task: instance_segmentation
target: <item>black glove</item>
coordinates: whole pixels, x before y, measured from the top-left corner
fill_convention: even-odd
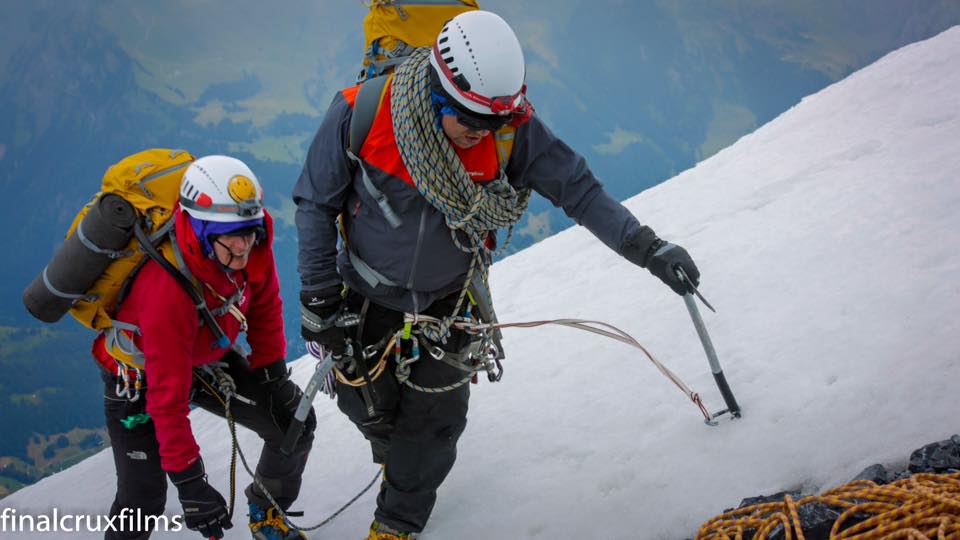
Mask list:
[[[211,486],[207,482],[202,460],[198,458],[195,462],[186,469],[179,472],[168,472],[171,481],[178,490],[179,498],[184,514],[184,523],[188,529],[198,531],[206,538],[222,538],[225,530],[233,527],[224,498]]]
[[[676,273],[676,268],[682,268],[695,287],[699,284],[700,273],[692,259],[685,249],[677,245],[664,241],[656,236],[653,230],[644,225],[637,233],[627,239],[622,250],[623,256],[635,264],[647,269],[655,276],[660,279],[678,294],[682,295],[692,292],[687,285]]]
[[[342,299],[340,286],[334,286],[314,291],[304,291],[300,292],[301,308],[301,334],[304,340],[317,342],[330,352],[336,358],[343,356],[346,348],[344,329],[336,325],[336,321]]]
[[[289,371],[283,358],[275,362],[263,367],[253,370],[256,379],[261,385],[270,386],[281,384],[289,378]]]
[[[283,359],[281,359],[267,366],[254,370],[254,374],[257,380],[272,397],[269,401],[270,411],[278,425],[284,425],[277,419],[291,417],[298,405],[303,394],[298,385],[289,379],[289,371]]]

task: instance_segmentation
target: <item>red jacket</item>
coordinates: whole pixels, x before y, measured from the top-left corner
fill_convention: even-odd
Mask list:
[[[144,370],[147,383],[146,408],[155,426],[162,466],[165,471],[182,471],[199,457],[199,448],[193,436],[188,416],[193,367],[220,360],[227,350],[212,348],[213,334],[206,326],[200,326],[200,317],[188,295],[169,273],[151,259],[139,272],[115,319],[137,325],[141,332],[133,340],[144,355]],[[247,340],[251,350],[248,360],[252,368],[261,367],[285,358],[286,352],[279,285],[272,249],[272,219],[265,213],[266,239],[253,248],[246,270],[246,282],[242,272],[233,273],[234,285],[215,260],[203,256],[186,213],[177,208],[174,214],[176,237],[187,266],[198,282],[211,285],[223,298],[229,298],[241,287],[246,287],[237,307],[245,314],[248,323]],[[228,313],[216,319],[232,344],[241,332],[240,322]],[[94,343],[93,352],[96,359],[111,372],[117,372],[116,363],[105,350],[102,335]],[[204,286],[205,301],[212,310],[223,303]]]

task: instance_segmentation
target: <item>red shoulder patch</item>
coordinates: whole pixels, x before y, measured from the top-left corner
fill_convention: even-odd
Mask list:
[[[355,103],[356,97],[360,87],[359,83],[358,85],[341,90],[341,93],[351,108],[353,108]]]

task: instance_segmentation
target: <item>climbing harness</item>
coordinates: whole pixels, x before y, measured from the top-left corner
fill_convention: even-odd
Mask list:
[[[419,315],[405,314],[404,327],[393,336],[385,351],[384,358],[392,346],[396,365],[395,374],[398,382],[418,391],[426,393],[440,393],[454,390],[476,379],[477,373],[486,372],[490,382],[499,382],[503,374],[500,351],[489,330],[495,327],[471,319],[469,309],[463,317],[443,320]],[[434,387],[425,387],[414,383],[410,380],[411,366],[421,359],[420,339],[412,333],[414,325],[418,325],[421,336],[431,341],[440,341],[432,338],[438,336],[444,326],[448,329],[454,327],[464,331],[473,338],[464,352],[457,353],[444,350],[436,345],[425,346],[426,351],[433,360],[441,361],[465,373],[464,377],[449,385]],[[411,353],[409,357],[404,357],[401,344],[409,340]],[[428,331],[431,327],[436,331],[432,333]]]
[[[800,508],[805,505],[821,504],[836,509],[840,514],[831,527],[829,539],[834,540],[869,540],[902,538],[912,540],[954,540],[960,538],[960,473],[946,474],[916,474],[886,485],[880,485],[868,480],[857,480],[830,490],[821,495],[808,496],[796,501],[789,495],[785,495],[783,501],[757,504],[729,511],[709,520],[701,526],[694,540],[740,540],[746,538],[764,540],[774,535],[788,540],[805,538],[800,518]]]

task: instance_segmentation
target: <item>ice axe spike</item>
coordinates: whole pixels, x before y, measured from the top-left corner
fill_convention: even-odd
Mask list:
[[[683,295],[683,299],[705,351],[713,376],[723,398],[727,408],[714,414],[714,418],[729,412],[733,418],[741,418],[741,410],[724,375],[715,350],[697,306],[694,294],[710,309],[715,312],[712,306],[701,295],[682,267],[677,267],[675,271],[677,275],[693,292],[689,292]]]

